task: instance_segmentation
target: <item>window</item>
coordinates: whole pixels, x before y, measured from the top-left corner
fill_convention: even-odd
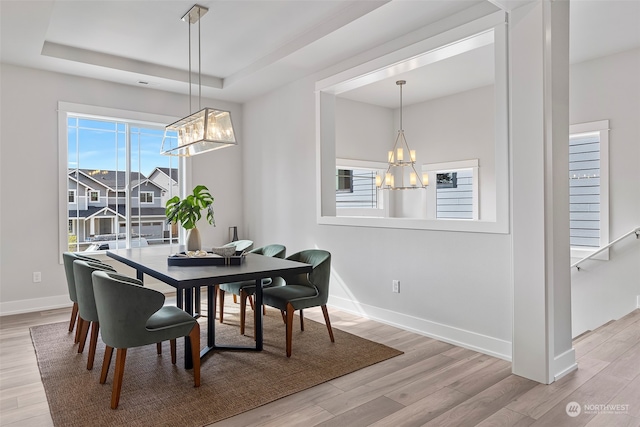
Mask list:
[[[377,217],[385,215],[384,208],[382,201],[382,193],[378,191],[375,183],[376,175],[385,173],[385,163],[345,159],[337,159],[336,178],[336,204],[337,214],[341,216],[375,216]]]
[[[609,243],[608,228],[608,120],[570,126],[569,151],[570,219],[570,242],[573,257],[583,257]],[[603,259],[608,259],[606,254]]]
[[[140,202],[143,203],[153,203],[153,192],[140,192]]]
[[[150,244],[166,243],[166,234],[171,234],[171,228],[167,225],[163,209],[141,205],[154,203],[154,192],[140,191],[140,205],[129,191],[151,177],[156,168],[179,169],[179,158],[160,155],[165,125],[174,121],[174,118],[65,103],[59,104],[61,168],[60,186],[69,194],[60,207],[61,216],[67,220],[66,229],[60,228],[61,249],[81,251],[96,247],[95,241],[107,242],[124,241],[113,247],[124,247],[127,241],[133,246],[141,241]],[[154,182],[171,198],[178,187],[178,182]],[[134,228],[133,223],[149,225]],[[171,178],[180,174],[170,173]],[[72,240],[72,230],[75,235]]]
[[[427,189],[427,217],[439,219],[456,219],[479,220],[478,185],[478,159],[424,165],[422,170],[429,173],[429,182],[435,182],[435,190],[430,185]]]

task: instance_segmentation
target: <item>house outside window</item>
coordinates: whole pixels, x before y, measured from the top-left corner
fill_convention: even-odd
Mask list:
[[[386,164],[378,162],[346,159],[336,159],[336,203],[337,215],[342,216],[374,216],[379,217],[388,215],[387,210],[383,202],[382,192],[378,191],[375,183],[376,175],[382,175],[385,171]]]
[[[435,183],[435,186],[431,185],[427,188],[427,218],[466,220],[479,220],[479,199],[478,195],[479,183],[479,159],[466,160],[424,165],[421,171],[429,173],[429,183]]]
[[[609,243],[609,229],[608,162],[608,135],[609,123],[607,119],[602,121],[585,123],[570,126],[569,153],[570,240],[571,251],[572,257],[580,258],[586,256]],[[601,259],[608,259],[608,250],[595,257]]]
[[[180,163],[179,158],[159,155],[166,123],[172,122],[172,118],[154,123],[158,116],[59,102],[59,108],[61,169],[64,175],[60,177],[60,186],[68,195],[60,205],[61,215],[67,223],[60,231],[60,248],[66,250],[80,251],[98,246],[94,242],[112,242],[119,247],[126,247],[125,241],[133,247],[140,246],[143,241],[149,245],[169,243],[177,237],[166,223],[165,209],[154,205],[154,192],[139,192],[141,205],[131,194],[141,182],[149,182],[148,176],[158,169],[169,171],[179,169]],[[171,181],[166,189],[154,181],[153,186],[159,187],[158,193],[163,193],[172,198],[179,184]],[[130,225],[134,222],[153,225],[141,228]],[[176,177],[180,174],[169,173],[168,177]],[[126,118],[130,113],[134,118]]]

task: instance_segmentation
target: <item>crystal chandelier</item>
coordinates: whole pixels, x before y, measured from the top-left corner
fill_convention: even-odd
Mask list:
[[[207,13],[208,8],[195,4],[181,19],[188,22],[189,30],[189,101],[191,106],[192,90],[191,71],[191,25],[198,22],[198,105],[199,111],[171,124],[166,127],[161,150],[161,154],[172,156],[191,156],[237,144],[231,119],[230,112],[214,108],[201,108],[201,79],[200,18]]]
[[[402,190],[424,188],[428,187],[428,174],[424,173],[421,177],[417,172],[415,168],[416,158],[416,151],[410,149],[407,142],[404,134],[403,123],[402,86],[407,82],[404,80],[400,80],[395,83],[400,87],[400,125],[396,139],[394,144],[392,150],[388,152],[388,167],[383,179],[380,175],[376,175],[376,185],[379,189]],[[405,185],[405,167],[411,167],[412,171],[409,172],[409,185]],[[400,185],[396,185],[395,180],[396,175],[400,175]],[[409,157],[409,160],[404,160],[405,156],[405,151]]]

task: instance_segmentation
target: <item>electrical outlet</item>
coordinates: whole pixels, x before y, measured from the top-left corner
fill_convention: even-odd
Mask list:
[[[400,281],[398,280],[393,280],[392,283],[392,292],[396,293],[400,293]]]
[[[33,272],[33,283],[38,283],[42,281],[42,279],[41,272]]]

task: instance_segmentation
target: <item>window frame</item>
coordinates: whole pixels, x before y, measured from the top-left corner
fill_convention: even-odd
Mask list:
[[[74,189],[69,189],[67,185],[67,205],[70,204],[76,204],[78,203],[77,196],[77,191]]]
[[[150,191],[139,191],[139,198],[140,204],[153,204],[154,202],[154,193]],[[142,196],[143,194],[147,195],[151,195],[151,201],[144,201],[142,200]]]
[[[582,246],[570,246],[571,258],[577,258],[581,259],[594,253],[610,242],[609,225],[609,124],[609,120],[601,120],[570,125],[569,132],[569,139],[580,134],[598,133],[600,140],[600,239],[598,248],[590,248]],[[609,260],[609,249],[606,249],[592,258],[594,259],[605,260]],[[569,173],[569,166],[567,163],[567,173]]]
[[[89,202],[100,202],[100,192],[95,190],[88,190],[89,196]],[[94,201],[92,196],[95,194],[97,195],[96,200],[95,199]]]
[[[386,203],[384,191],[376,190],[378,207],[376,208],[336,208],[336,217],[374,217],[378,218],[383,217],[389,217],[389,204]],[[388,166],[388,163],[352,159],[336,158],[336,170],[341,169],[347,169],[352,170],[354,169],[375,171],[383,176]]]
[[[158,127],[177,121],[179,117],[97,106],[58,101],[58,168],[59,174],[58,178],[59,196],[68,190],[68,136],[67,120],[69,115],[100,120],[112,120],[123,121],[141,126],[149,126]],[[58,213],[59,217],[58,235],[59,247],[59,263],[63,264],[62,253],[69,250],[68,237],[68,197],[59,197]],[[191,181],[185,170],[191,162],[183,157],[178,158],[179,192],[181,196],[185,194],[187,187],[191,185]],[[130,237],[126,237],[126,246],[130,247]],[[181,231],[180,242],[184,239]],[[132,207],[130,200],[128,205]]]
[[[421,171],[428,173],[430,185],[427,188],[427,218],[439,221],[480,221],[479,214],[480,210],[479,201],[479,159],[471,159],[458,161],[424,164]],[[455,172],[470,169],[473,171],[473,178],[472,189],[473,193],[472,198],[473,207],[472,212],[472,218],[437,218],[437,174],[442,173]]]

